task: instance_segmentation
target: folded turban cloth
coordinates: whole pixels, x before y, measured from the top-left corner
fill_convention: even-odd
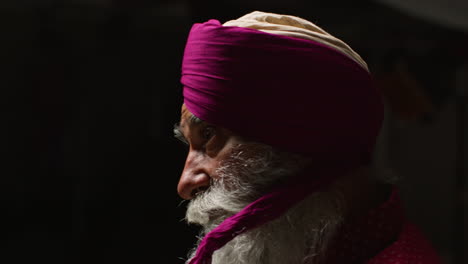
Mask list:
[[[281,150],[307,155],[323,161],[335,164],[341,162],[368,162],[381,126],[383,115],[383,107],[380,93],[373,84],[372,78],[363,59],[345,43],[308,21],[297,17],[256,11],[222,25],[215,19],[193,25],[189,34],[183,57],[181,82],[183,86],[184,103],[189,111],[197,117],[207,122],[227,128],[246,138],[271,145]]]
[[[207,122],[227,128],[248,139],[271,145],[280,150],[301,154],[313,158],[322,168],[312,172],[317,177],[303,176],[300,181],[276,189],[257,200],[232,217],[228,218],[204,237],[191,264],[210,263],[212,253],[241,233],[258,226],[279,216],[310,193],[325,185],[348,169],[370,162],[371,155],[383,120],[383,102],[380,91],[373,85],[372,77],[364,60],[345,43],[312,23],[299,17],[255,11],[240,18],[222,24],[213,18],[204,23],[197,23],[192,26],[187,40],[182,63],[182,77],[184,104],[193,115]]]

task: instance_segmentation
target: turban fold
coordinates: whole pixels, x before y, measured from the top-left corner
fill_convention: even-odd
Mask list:
[[[263,30],[247,18],[236,22],[242,24],[250,24],[251,28],[228,25],[237,23],[231,20],[223,26],[218,20],[212,19],[204,23],[197,23],[192,26],[187,41],[183,57],[181,82],[183,86],[184,103],[189,111],[197,117],[207,122],[227,128],[248,139],[271,145],[280,150],[303,154],[325,162],[339,163],[344,162],[365,162],[369,159],[383,120],[383,106],[380,93],[375,87],[371,76],[364,61],[348,45],[315,26],[315,31],[311,30],[312,22],[301,28],[296,25],[304,25],[300,19],[292,16],[281,16],[274,19],[276,15],[254,11],[255,19],[263,18],[262,24],[271,25]],[[280,26],[292,29],[285,35],[274,34],[266,31],[278,32]]]

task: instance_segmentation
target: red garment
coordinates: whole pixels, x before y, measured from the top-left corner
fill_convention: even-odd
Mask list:
[[[388,200],[380,206],[370,211],[367,215],[354,220],[345,224],[341,229],[338,236],[332,245],[329,254],[329,260],[326,264],[434,264],[442,264],[441,260],[433,246],[420,229],[415,225],[406,219],[398,193],[397,189],[394,189]]]

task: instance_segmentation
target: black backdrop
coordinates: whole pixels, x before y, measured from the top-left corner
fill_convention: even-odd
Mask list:
[[[2,77],[1,82],[2,128],[1,147],[4,154],[1,177],[2,219],[6,220],[3,225],[1,263],[27,263],[40,261],[46,263],[176,263],[192,242],[192,231],[181,222],[183,210],[176,192],[177,177],[183,164],[184,149],[172,137],[172,125],[177,121],[180,102],[179,67],[188,19],[165,13],[163,3],[138,2],[97,4],[54,1],[26,2],[3,2],[2,11]]]

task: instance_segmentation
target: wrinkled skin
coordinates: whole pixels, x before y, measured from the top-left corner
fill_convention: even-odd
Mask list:
[[[239,142],[239,138],[230,131],[224,128],[215,126],[205,122],[191,122],[192,115],[183,104],[181,111],[181,118],[179,128],[178,128],[186,142],[189,146],[189,150],[183,171],[180,178],[177,189],[178,193],[183,199],[188,200],[192,199],[197,193],[206,189],[210,186],[211,181],[218,178],[216,171],[219,167],[221,162],[227,158],[230,154],[233,147]]]

